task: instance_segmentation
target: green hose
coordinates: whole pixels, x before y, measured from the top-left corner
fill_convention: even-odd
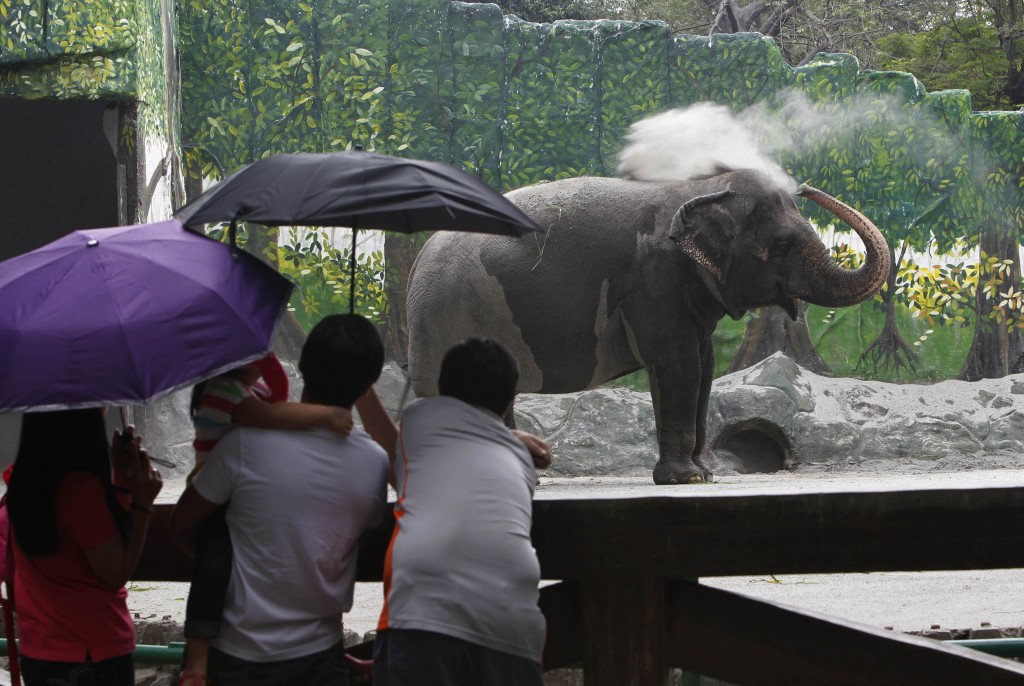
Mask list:
[[[137,645],[133,657],[136,665],[176,665],[181,664],[184,650],[184,643],[178,642],[173,642],[168,645]],[[0,655],[7,656],[7,639],[0,639]]]
[[[989,654],[1001,657],[1024,657],[1024,639],[1020,638],[1005,638],[1001,639],[985,639],[951,640],[945,642],[966,647]]]

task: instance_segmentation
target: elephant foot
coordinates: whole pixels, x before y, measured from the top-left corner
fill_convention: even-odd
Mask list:
[[[701,469],[689,461],[677,460],[657,462],[653,472],[653,478],[656,485],[698,484],[710,481],[711,473],[705,469]]]
[[[705,482],[710,483],[713,481],[713,474],[699,455],[694,455],[692,458],[693,463],[701,472]]]

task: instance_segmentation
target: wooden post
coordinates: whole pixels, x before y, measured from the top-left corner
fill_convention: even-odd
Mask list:
[[[653,578],[637,578],[626,575],[602,575],[581,581],[582,622],[584,635],[584,680],[587,686],[667,686],[670,682],[670,670],[666,667],[663,655],[665,580]]]

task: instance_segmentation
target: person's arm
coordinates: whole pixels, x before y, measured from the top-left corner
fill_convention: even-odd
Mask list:
[[[535,468],[540,469],[546,469],[551,465],[552,457],[549,444],[543,439],[533,434],[517,429],[510,430],[526,447],[529,451],[533,460]]]
[[[191,554],[193,553],[194,530],[198,525],[212,514],[219,508],[220,504],[209,501],[197,492],[191,483],[181,495],[173,511],[168,524],[168,533]]]
[[[289,381],[288,376],[280,361],[272,351],[267,357],[256,360],[253,364],[260,370],[260,375],[270,392],[269,401],[275,403],[287,401],[289,396]]]
[[[351,412],[347,408],[307,403],[267,402],[255,397],[248,397],[238,404],[232,414],[232,423],[240,425],[260,428],[290,430],[302,430],[318,427],[331,429],[343,436],[348,436],[353,426],[353,420]]]
[[[387,453],[389,462],[389,483],[394,484],[394,464],[398,434],[398,429],[396,425],[371,386],[356,402],[355,406],[358,411],[365,430]]]
[[[134,456],[138,466],[134,471],[131,502],[129,506],[132,522],[127,541],[123,539],[119,532],[96,547],[84,550],[86,560],[95,575],[105,587],[116,590],[124,586],[134,571],[141,556],[153,510],[153,503],[162,486],[162,477],[151,464],[144,450],[140,450],[134,442],[125,446],[114,446],[111,450],[121,450]]]
[[[193,549],[194,529],[220,507],[231,500],[233,491],[239,479],[239,470],[243,447],[241,433],[236,431],[225,436],[216,446],[180,497],[172,512],[168,525],[168,533],[191,554]]]

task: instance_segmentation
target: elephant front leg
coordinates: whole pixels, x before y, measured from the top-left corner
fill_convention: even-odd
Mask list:
[[[701,365],[692,363],[686,366],[691,373],[681,373],[676,365],[652,366],[648,371],[655,416],[660,456],[653,472],[654,482],[659,485],[705,483],[712,475],[701,462],[693,460],[698,454],[698,409],[700,405]],[[703,450],[703,440],[699,448]]]
[[[707,424],[707,412],[711,388],[714,376],[714,367],[715,359],[713,343],[710,338],[701,345],[701,365],[700,384],[695,415],[695,440],[691,458],[695,466],[702,470],[704,480],[710,483],[713,479],[713,474],[704,462],[702,456],[706,447]]]

